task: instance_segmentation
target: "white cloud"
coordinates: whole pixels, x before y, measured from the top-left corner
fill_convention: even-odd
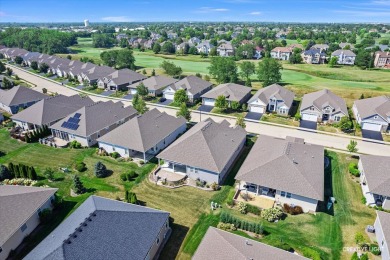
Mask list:
[[[195,11],[197,13],[206,13],[221,12],[225,12],[229,11],[229,9],[223,8],[216,8],[206,7],[202,7]]]
[[[262,13],[258,11],[254,11],[249,13],[251,15],[261,15]]]
[[[390,16],[390,11],[367,11],[349,10],[334,10],[335,13],[340,13],[355,16],[367,17],[384,16]]]
[[[105,17],[101,18],[101,20],[111,22],[129,22],[133,21],[132,19],[126,16],[108,16],[110,17]]]

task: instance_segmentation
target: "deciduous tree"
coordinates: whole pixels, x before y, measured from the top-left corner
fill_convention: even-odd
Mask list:
[[[188,108],[186,104],[186,103],[182,102],[184,103],[181,103],[180,108],[177,112],[176,115],[177,117],[181,116],[185,118],[188,121],[192,120],[191,119],[191,113]]]
[[[270,58],[264,58],[262,62],[259,63],[257,71],[258,79],[263,82],[263,87],[276,83],[280,81],[281,81],[281,74],[280,69],[281,71],[282,67],[280,63],[274,59]]]
[[[214,57],[212,58],[211,59],[211,64],[209,68],[209,73],[216,79],[218,83],[229,83],[229,82],[233,83],[237,82],[238,78],[237,66],[233,58],[219,57]]]

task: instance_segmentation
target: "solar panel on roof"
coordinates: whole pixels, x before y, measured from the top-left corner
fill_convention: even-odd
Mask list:
[[[74,118],[80,118],[81,114],[80,113],[76,113],[74,116]]]
[[[68,119],[68,123],[69,122],[77,124],[80,120],[80,119],[72,117]]]

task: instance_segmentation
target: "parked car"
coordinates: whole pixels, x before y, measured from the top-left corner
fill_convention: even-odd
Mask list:
[[[165,97],[161,97],[159,100],[159,102],[165,102],[166,100],[166,98]]]

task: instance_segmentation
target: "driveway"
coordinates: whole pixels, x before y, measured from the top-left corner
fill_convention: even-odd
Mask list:
[[[115,91],[107,90],[105,91],[104,91],[99,95],[106,96],[110,96],[110,95],[115,93]]]
[[[300,127],[303,128],[315,130],[317,130],[317,122],[310,121],[306,120],[301,120],[300,123]]]
[[[211,112],[211,111],[214,107],[212,106],[202,105],[196,110],[204,112]]]
[[[172,100],[167,99],[163,102],[158,102],[159,105],[168,105],[174,101]]]
[[[371,139],[381,141],[383,141],[383,138],[381,132],[377,131],[374,131],[362,129],[362,134],[363,138]]]
[[[125,96],[122,98],[130,100],[134,97],[133,96],[132,94],[129,94]]]
[[[253,120],[258,121],[260,120],[263,114],[262,113],[248,112],[246,116],[245,115],[245,119]]]

